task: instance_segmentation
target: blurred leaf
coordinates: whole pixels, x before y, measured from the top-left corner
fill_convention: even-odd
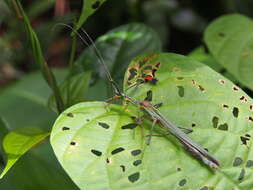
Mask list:
[[[21,128],[25,126],[36,126],[40,128],[44,131],[47,130],[51,130],[51,127],[57,115],[47,108],[47,100],[51,93],[49,88],[41,74],[42,73],[35,73],[24,76],[20,81],[10,87],[5,89],[0,95],[0,115],[8,125],[8,129],[12,130],[16,128]],[[25,154],[20,159],[18,163],[14,165],[11,172],[8,172],[5,177],[1,180],[0,189],[23,190],[45,189],[49,190],[62,189],[77,189],[76,187],[60,166],[53,153],[49,143],[43,143]],[[61,81],[65,78],[67,74],[66,70],[57,70],[53,72],[57,78],[57,81]],[[4,131],[0,131],[2,136],[3,132]]]
[[[4,150],[7,155],[7,163],[4,170],[3,171],[0,176],[1,179],[9,170],[18,160],[19,158],[34,146],[46,138],[51,133],[47,132],[44,132],[35,127],[32,128],[22,128],[18,130],[14,131],[12,131],[6,135],[3,141],[3,146]]]
[[[4,178],[1,179],[0,186],[1,189],[20,190],[29,190],[40,189],[53,190],[57,189],[68,190],[78,190],[78,189],[71,180],[62,169],[55,157],[52,151],[50,144],[46,141],[45,143],[40,144],[29,151],[20,158],[17,164],[14,165],[10,172],[7,173]]]
[[[215,59],[213,56],[205,52],[205,50],[203,46],[201,46],[197,48],[192,51],[188,56],[189,57],[197,61],[204,63],[213,69],[218,72],[221,72],[223,68]]]
[[[1,141],[2,142],[4,137],[8,132],[8,127],[6,121],[3,120],[3,117],[2,119],[0,115],[0,143]],[[3,170],[4,166],[4,156],[3,158],[4,154],[3,147],[2,148],[2,143],[1,142],[0,148],[0,169],[1,167],[0,171],[0,173],[2,168]]]
[[[82,10],[79,18],[76,25],[75,26],[75,30],[77,30],[81,28],[81,27],[87,19],[90,16],[97,11],[97,9],[107,0],[83,0]]]
[[[60,85],[60,88],[63,99],[65,109],[71,106],[84,100],[86,94],[89,86],[90,76],[91,78],[91,72],[84,72],[77,74],[66,80]],[[54,95],[53,97],[52,94],[48,101],[49,106],[51,109],[56,111],[56,107]]]
[[[31,5],[29,7],[29,11],[28,9],[27,13],[30,18],[33,18],[45,12],[54,6],[55,0],[45,0],[41,1],[33,1]]]
[[[149,27],[143,24],[137,23],[130,24],[124,25],[114,29],[103,35],[96,40],[95,45],[105,62],[111,72],[113,78],[119,82],[122,81],[122,77],[130,61],[136,56],[144,53],[157,52],[161,51],[161,42],[157,34]],[[93,66],[94,70],[98,72],[101,78],[105,78],[105,74],[106,74],[104,66],[100,63],[100,59],[95,52],[93,47],[91,46],[84,51],[75,63],[76,67],[80,67],[81,64],[84,70]],[[89,93],[89,97],[93,97],[93,94]],[[90,92],[93,91],[91,88]],[[93,82],[96,83],[96,81]]]
[[[49,110],[47,106],[47,100],[51,92],[45,81],[43,79],[41,73],[38,72],[27,75],[13,85],[3,90],[0,95],[0,116],[8,123],[11,130],[12,130],[18,127],[29,126],[38,126],[46,130],[50,130],[52,123],[57,115]],[[58,80],[61,82],[66,75],[66,70],[55,70],[55,74]]]
[[[0,1],[0,24],[9,16],[10,12],[9,8],[5,1]]]
[[[253,50],[253,39],[251,34],[253,33],[253,22],[248,18],[244,16],[236,14],[223,16],[219,18],[209,25],[205,32],[204,40],[207,45],[210,51],[217,61],[223,66],[227,69],[227,71],[234,75],[238,81],[252,90],[253,90],[253,82],[252,78],[253,68],[253,54],[251,53]]]
[[[173,13],[178,7],[178,3],[174,0],[147,0],[140,3],[140,4],[144,13],[145,21],[145,22],[155,30],[159,36],[161,40],[163,45],[168,45],[168,40],[170,31],[168,30],[170,29],[168,20],[169,15]],[[134,4],[133,6],[137,6],[135,4],[139,1],[137,1],[133,0],[128,2]],[[139,15],[138,11],[135,15]],[[149,13],[153,12],[152,13],[152,14]],[[158,11],[155,10],[160,10]]]
[[[27,32],[27,34],[31,43],[33,55],[35,59],[35,62],[40,65],[41,71],[45,79],[50,87],[53,91],[57,101],[57,108],[58,112],[60,112],[64,109],[63,105],[63,101],[55,78],[53,74],[45,61],[44,57],[43,56],[39,41],[29,21],[29,20],[24,11],[21,4],[20,4],[19,0],[15,0],[15,2],[23,18]]]

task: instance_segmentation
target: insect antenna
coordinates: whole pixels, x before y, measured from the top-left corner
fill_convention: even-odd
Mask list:
[[[118,95],[122,96],[123,93],[121,91],[118,85],[113,79],[109,71],[108,67],[107,67],[103,58],[100,52],[96,46],[94,42],[87,32],[83,29],[81,27],[81,32],[86,36],[88,40],[91,44],[99,61],[99,62],[103,67],[106,73],[106,75],[115,92],[116,95]],[[77,35],[86,46],[89,47],[90,45],[84,37],[76,30],[71,26],[67,24],[63,23],[58,23],[53,27],[59,26],[57,25],[63,26],[68,28]]]

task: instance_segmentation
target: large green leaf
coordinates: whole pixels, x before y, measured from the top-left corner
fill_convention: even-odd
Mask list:
[[[51,133],[47,132],[43,132],[42,130],[37,130],[39,129],[34,127],[32,128],[23,128],[13,131],[12,131],[6,135],[3,141],[3,146],[4,150],[7,155],[7,163],[4,170],[3,171],[0,176],[1,179],[19,159],[19,158],[34,146],[39,143],[47,137]]]
[[[59,161],[75,183],[82,189],[165,189],[182,189],[205,190],[209,189],[222,190],[248,190],[253,186],[252,174],[253,155],[250,150],[252,145],[251,141],[253,121],[252,111],[253,101],[235,85],[208,67],[183,56],[172,54],[150,54],[135,59],[131,64],[125,78],[125,86],[134,84],[136,80],[140,81],[145,75],[154,74],[157,80],[157,84],[144,83],[130,89],[127,93],[139,100],[143,100],[151,89],[153,96],[152,104],[162,103],[160,110],[164,116],[176,125],[192,128],[193,132],[189,134],[193,140],[200,144],[219,160],[221,168],[215,172],[186,152],[175,138],[170,135],[162,137],[152,137],[151,145],[147,146],[143,134],[147,134],[150,123],[145,120],[139,125],[132,116],[142,115],[139,109],[130,105],[126,108],[101,102],[88,102],[78,104],[66,110],[60,115],[55,124],[51,136],[51,143]]]
[[[252,55],[253,39],[252,35],[253,31],[253,24],[252,20],[244,16],[236,14],[223,16],[219,18],[209,25],[205,32],[204,40],[207,45],[210,51],[217,60],[223,66],[232,74],[236,77],[236,79],[249,88],[253,89],[253,82],[252,78],[253,66],[253,53]]]

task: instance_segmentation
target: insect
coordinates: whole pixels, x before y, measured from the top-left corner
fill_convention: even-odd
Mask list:
[[[152,118],[153,122],[152,129],[155,123],[159,122],[162,126],[168,130],[172,135],[176,137],[186,150],[194,157],[200,160],[211,168],[214,169],[219,169],[219,162],[209,153],[197,143],[194,141],[187,135],[178,127],[173,124],[162,115],[160,111],[156,108],[156,106],[152,104],[147,100],[140,101],[127,95],[121,91],[118,85],[113,79],[106,65],[102,56],[96,47],[94,42],[85,30],[81,29],[92,45],[99,59],[100,64],[103,66],[106,73],[107,77],[113,88],[115,94],[113,98],[111,99],[121,99],[131,103],[132,104],[140,108],[145,112]],[[87,46],[89,46],[88,42],[76,31],[73,30],[73,28],[68,25],[62,24],[63,25],[68,27],[72,29],[78,36]],[[154,77],[149,80],[149,79],[144,77],[144,82],[149,82],[155,78]]]

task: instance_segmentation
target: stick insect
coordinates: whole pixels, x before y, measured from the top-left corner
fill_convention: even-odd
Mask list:
[[[85,35],[88,39],[94,49],[96,54],[98,57],[99,63],[103,66],[106,73],[106,75],[108,79],[111,84],[115,94],[113,98],[111,99],[121,99],[130,103],[139,108],[140,108],[152,118],[153,122],[151,130],[153,128],[154,124],[158,122],[165,128],[175,137],[176,137],[186,150],[187,151],[194,157],[200,160],[211,168],[214,169],[219,169],[219,162],[209,153],[197,143],[194,141],[187,135],[181,130],[182,128],[177,127],[164,117],[161,113],[156,107],[156,106],[152,104],[147,100],[140,101],[127,95],[121,91],[118,85],[113,79],[109,71],[101,54],[95,45],[94,41],[91,38],[85,30],[81,29],[81,30]],[[60,24],[69,28],[73,31],[74,31],[77,36],[88,46],[89,46],[88,42],[76,31],[70,26],[65,24]]]

